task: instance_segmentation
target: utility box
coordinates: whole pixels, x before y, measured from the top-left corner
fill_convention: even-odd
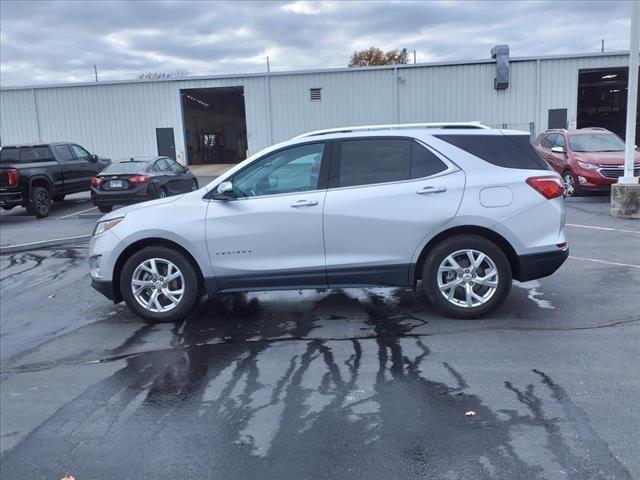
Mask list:
[[[494,79],[494,88],[499,90],[508,88],[510,76],[509,53],[509,45],[496,45],[491,50],[491,56],[496,59],[496,76]]]

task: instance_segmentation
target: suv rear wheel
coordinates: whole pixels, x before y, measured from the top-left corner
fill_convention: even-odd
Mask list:
[[[150,323],[173,322],[183,319],[188,314],[195,304],[198,297],[199,286],[196,271],[190,262],[182,253],[166,247],[147,247],[132,255],[125,263],[120,278],[120,288],[123,298],[130,309]]]
[[[27,207],[28,212],[38,218],[43,218],[48,216],[51,206],[52,199],[48,189],[37,186],[32,188],[31,197],[30,201]]]
[[[458,235],[445,240],[434,247],[425,261],[423,268],[423,287],[428,298],[432,304],[446,315],[457,318],[475,318],[495,310],[504,302],[510,291],[512,282],[512,274],[510,264],[505,254],[497,245],[483,237],[475,235]]]

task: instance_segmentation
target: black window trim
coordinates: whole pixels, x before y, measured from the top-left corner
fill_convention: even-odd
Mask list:
[[[329,171],[329,163],[332,158],[333,142],[329,139],[320,140],[314,139],[313,141],[297,143],[285,146],[266,153],[232,174],[230,177],[224,177],[209,191],[203,196],[203,200],[212,201],[242,201],[285,196],[300,195],[323,191],[326,191],[328,187]],[[256,196],[252,197],[242,197],[225,200],[217,200],[212,198],[216,193],[217,186],[221,183],[229,181],[233,182],[233,180],[237,175],[251,167],[265,158],[283,151],[302,146],[315,144],[323,144],[324,148],[318,180],[318,188],[314,190],[309,190]]]
[[[333,154],[331,159],[330,174],[328,184],[328,189],[333,190],[337,190],[359,188],[402,183],[420,182],[426,179],[435,178],[446,175],[461,169],[455,163],[436,149],[427,144],[424,140],[414,137],[409,136],[387,135],[381,135],[379,136],[361,136],[347,137],[334,140]],[[339,186],[340,156],[340,145],[342,141],[359,140],[387,140],[394,139],[407,140],[411,142],[416,142],[430,151],[448,167],[445,170],[426,177],[412,178],[406,179],[346,186]]]

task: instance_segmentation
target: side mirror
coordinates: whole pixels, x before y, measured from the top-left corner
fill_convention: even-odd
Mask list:
[[[94,154],[90,154],[88,158],[90,162],[94,163],[98,161],[98,156]]]
[[[551,148],[551,151],[555,153],[565,153],[565,151],[564,147],[559,146],[555,146]]]
[[[215,196],[214,194],[213,199],[218,200],[230,200],[234,198],[234,192],[233,185],[231,181],[226,181],[221,183],[217,186]]]

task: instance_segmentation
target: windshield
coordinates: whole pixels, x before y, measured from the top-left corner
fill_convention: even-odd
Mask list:
[[[569,142],[572,150],[576,152],[601,152],[624,151],[624,143],[620,138],[613,134],[581,134],[577,135],[569,136]]]
[[[108,174],[112,175],[119,174],[130,174],[143,173],[146,169],[148,165],[148,162],[130,161],[123,162],[117,162],[110,165],[103,170],[100,174]]]

